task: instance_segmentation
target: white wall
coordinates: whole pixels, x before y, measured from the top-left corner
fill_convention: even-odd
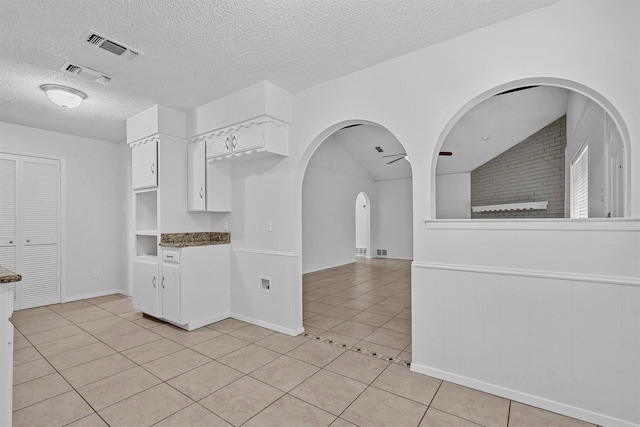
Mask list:
[[[119,144],[0,122],[0,150],[4,152],[60,157],[64,158],[66,203],[63,207],[66,218],[63,237],[64,245],[62,256],[63,279],[62,296],[65,301],[118,292],[126,293],[126,283],[120,275],[121,235],[121,213],[122,201],[120,197],[120,168],[122,164],[119,151]],[[101,278],[92,278],[93,269],[100,269]]]
[[[355,215],[354,204],[359,192],[366,192],[370,199],[372,217],[376,219],[378,208],[376,189],[376,183],[357,161],[330,136],[316,151],[306,172],[303,188],[303,253],[303,272],[309,272],[345,264],[355,261]]]
[[[386,249],[388,258],[413,259],[413,208],[412,178],[401,179],[376,181],[377,201],[375,208],[376,213],[374,225],[376,246],[372,248],[374,255],[377,248]]]
[[[469,219],[471,216],[471,176],[469,172],[464,173],[436,175],[436,218],[441,219]]]

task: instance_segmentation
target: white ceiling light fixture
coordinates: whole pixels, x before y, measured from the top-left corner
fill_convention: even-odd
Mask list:
[[[65,108],[74,108],[80,105],[87,96],[85,93],[69,87],[53,84],[40,85],[40,89],[44,91],[50,101],[59,106]]]

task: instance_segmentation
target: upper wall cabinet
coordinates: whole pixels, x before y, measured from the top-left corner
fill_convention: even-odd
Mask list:
[[[208,160],[227,159],[246,154],[253,158],[268,155],[274,155],[289,156],[289,125],[283,122],[265,115],[236,125],[213,131],[203,136],[206,141],[206,155]]]
[[[157,160],[157,139],[150,138],[149,140],[137,145],[132,148],[132,186],[134,190],[156,187],[158,185]]]

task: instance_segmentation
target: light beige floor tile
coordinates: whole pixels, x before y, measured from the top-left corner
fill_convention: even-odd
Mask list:
[[[426,411],[427,407],[415,402],[378,389],[373,387],[368,387],[352,404],[340,417],[357,425],[364,425],[374,427],[380,426],[381,427],[391,426],[398,427],[414,427],[419,423]]]
[[[61,371],[60,373],[75,389],[80,387],[132,368],[136,366],[133,362],[120,354],[114,354],[98,359]]]
[[[81,323],[78,323],[78,326],[88,332],[92,332],[110,326],[127,323],[127,321],[116,315],[110,314],[109,316]]]
[[[64,321],[65,319],[57,313],[50,311],[46,313],[23,317],[19,317],[12,320],[13,325],[18,328],[22,330],[24,326],[36,324],[41,323],[48,323],[53,322]]]
[[[228,333],[232,331],[243,327],[248,325],[248,323],[232,318],[228,318],[218,322],[211,324],[206,327],[216,330],[223,333]]]
[[[331,427],[357,427],[356,425],[349,422],[343,419],[339,418],[337,418],[331,425]]]
[[[103,303],[97,306],[101,308],[110,312],[114,314],[120,314],[137,311],[133,306],[132,300],[128,299],[120,299],[120,300]]]
[[[248,376],[242,378],[201,400],[199,403],[230,423],[237,426],[245,422],[279,398],[284,393]]]
[[[412,372],[407,367],[391,363],[375,380],[372,385],[376,387],[423,404],[429,405],[441,384],[441,380],[425,375]]]
[[[351,299],[353,300],[348,300],[340,305],[343,307],[345,307],[360,310],[365,310],[370,307],[374,305],[375,305],[375,303],[357,300],[358,299]]]
[[[353,299],[369,302],[374,303],[374,305],[381,302],[382,301],[387,298],[383,296],[372,295],[367,293],[356,297]]]
[[[366,311],[383,315],[393,317],[402,312],[406,308],[402,307],[399,307],[395,305],[390,305],[382,303],[379,303],[367,309]]]
[[[320,336],[325,339],[326,339],[329,344],[340,343],[340,344],[353,345],[357,344],[360,340],[359,339],[340,334],[330,331],[323,331]]]
[[[411,320],[412,315],[411,308],[408,308],[404,310],[397,315],[396,316],[397,318],[401,318]]]
[[[297,336],[291,336],[280,333],[274,333],[274,334],[255,342],[256,345],[284,354],[298,347],[308,341],[308,338],[301,335]]]
[[[86,311],[72,315],[66,316],[67,319],[75,324],[79,324],[104,318],[112,317],[113,314],[96,306],[92,306],[96,308],[94,310]]]
[[[161,379],[165,381],[175,377],[211,361],[211,359],[201,354],[189,349],[185,349],[154,360],[143,365],[143,367]]]
[[[243,426],[250,427],[270,427],[293,426],[329,426],[336,417],[309,404],[289,395],[285,395],[275,403],[270,406],[249,421]]]
[[[121,323],[92,331],[91,334],[97,338],[103,341],[136,332],[144,331],[146,329],[134,324],[130,322]]]
[[[135,426],[149,426],[162,420],[188,406],[193,403],[189,398],[167,385],[163,383],[115,404],[98,412],[107,422],[112,427],[124,426],[128,427]]]
[[[287,356],[282,356],[251,373],[251,376],[283,391],[287,392],[291,390],[319,370],[319,368],[315,366]]]
[[[339,306],[350,300],[345,298],[332,296],[325,296],[318,300],[318,301],[322,303],[329,304],[337,306]]]
[[[46,357],[59,353],[99,342],[96,338],[83,331],[80,334],[45,342],[40,344],[36,344],[35,347]]]
[[[89,415],[94,412],[89,405],[74,391],[70,391],[65,393],[17,411],[13,413],[13,427],[40,427],[63,426]]]
[[[351,320],[357,322],[379,327],[383,325],[393,318],[391,316],[379,314],[367,311],[360,312],[360,314],[353,316]]]
[[[348,336],[359,339],[363,339],[370,334],[376,330],[375,326],[368,325],[361,323],[356,322],[348,320],[332,328],[331,331],[339,334]]]
[[[105,343],[116,350],[120,352],[142,345],[162,339],[160,335],[154,333],[149,330],[143,328],[142,330],[132,333],[108,339],[104,340]]]
[[[537,427],[595,427],[595,425],[579,420],[541,409],[515,402],[511,402],[509,418],[509,427],[527,427],[535,425]]]
[[[312,317],[305,321],[305,325],[316,328],[322,330],[328,330],[335,327],[340,324],[346,320],[331,316],[323,314],[319,314]]]
[[[22,349],[14,350],[13,358],[13,362],[14,366],[20,365],[20,364],[33,361],[35,360],[42,359],[42,356],[34,347],[30,346]]]
[[[115,351],[103,343],[101,342],[96,343],[55,354],[47,357],[50,363],[59,371],[60,371],[104,357],[115,353]]]
[[[189,397],[194,400],[199,400],[244,376],[244,374],[238,371],[216,361],[212,361],[205,364],[172,379],[167,382],[169,384]]]
[[[252,343],[256,341],[260,340],[274,334],[274,331],[254,325],[249,325],[242,328],[236,329],[228,334],[235,337]]]
[[[397,349],[402,350],[411,342],[411,336],[410,334],[379,328],[364,338],[365,341],[373,342],[378,344]]]
[[[112,295],[108,295],[97,297],[86,299],[84,301],[92,304],[97,305],[113,301],[115,301],[123,299],[127,299],[127,297],[123,295],[119,294],[110,294]]]
[[[23,326],[16,327],[22,334],[28,337],[31,335],[41,332],[64,327],[72,325],[72,323],[63,317],[56,314],[54,314],[55,318],[42,322],[34,323]]]
[[[227,335],[222,335],[191,347],[192,349],[213,359],[216,359],[244,347],[249,345],[249,343],[243,340]]]
[[[118,316],[126,320],[131,321],[139,320],[145,317],[143,313],[139,311],[135,310],[137,311],[133,311],[119,314]]]
[[[450,383],[445,381],[441,386],[431,404],[432,407],[467,420],[489,427],[496,426],[506,426],[509,412],[509,400],[505,399],[476,390]]]
[[[286,354],[286,355],[319,367],[323,367],[346,351],[339,347],[317,341],[310,340],[310,341],[295,349]]]
[[[409,334],[411,333],[411,319],[405,319],[397,317],[394,317],[382,326],[384,329],[388,329]]]
[[[162,323],[150,329],[153,332],[166,338],[176,335],[181,334],[188,334],[189,332],[184,329],[178,327],[167,323]]]
[[[376,343],[373,343],[363,340],[357,342],[356,347],[368,350],[374,352],[374,356],[382,355],[396,359],[401,352],[401,350],[381,345]]]
[[[14,340],[13,342],[14,346],[14,350],[25,348],[32,346],[30,342],[27,339],[27,338],[21,335],[14,334]]]
[[[157,326],[163,323],[161,320],[148,316],[143,316],[135,320],[131,323],[134,323],[145,328],[152,328]],[[125,318],[124,316],[120,316],[120,317]],[[126,319],[129,320],[131,319]]]
[[[279,357],[279,353],[251,344],[249,345],[217,359],[220,362],[235,369],[247,374],[264,365]]]
[[[412,361],[412,352],[408,351],[402,351],[398,357],[399,360],[402,360],[411,363]]]
[[[39,315],[44,314],[53,313],[48,307],[36,307],[34,308],[18,310],[14,311],[11,318],[11,321],[14,322],[19,319],[27,317]]]
[[[322,314],[326,315],[346,320],[351,318],[361,312],[360,310],[344,307],[339,306],[335,306],[328,310]]]
[[[175,334],[168,337],[169,339],[182,345],[187,347],[191,347],[198,344],[219,336],[222,335],[220,332],[210,329],[206,328],[199,328],[199,329],[191,331],[185,333]]]
[[[73,389],[58,373],[53,373],[18,385],[13,387],[13,410],[15,411],[64,393]]]
[[[140,367],[135,367],[79,388],[77,390],[90,405],[98,411],[120,401],[162,383],[159,379]]]
[[[335,415],[341,414],[366,388],[366,384],[345,377],[325,370],[321,370],[292,390],[290,394],[300,399]]]
[[[76,421],[72,423],[67,425],[66,427],[109,427],[96,413],[93,413]]]
[[[124,356],[139,364],[143,364],[148,362],[184,349],[185,347],[170,340],[164,338],[121,352]]]
[[[42,344],[48,342],[67,338],[73,336],[82,334],[86,333],[83,330],[75,325],[70,325],[62,327],[48,330],[28,335],[27,337],[30,342],[34,345]]]
[[[154,425],[154,427],[227,427],[231,425],[205,408],[198,404],[194,404],[176,413]]]
[[[327,331],[320,329],[316,328],[305,325],[304,330],[305,328],[305,333],[309,334],[316,337],[320,336],[324,336],[322,335]]]
[[[480,425],[438,410],[434,408],[429,408],[419,426],[420,427],[477,427]],[[529,427],[533,427],[530,424]]]
[[[360,354],[353,351],[347,351],[341,355],[325,367],[328,370],[348,377],[366,384],[370,384],[377,376],[385,370],[389,364],[387,361],[363,354]]]
[[[54,306],[49,306],[51,309],[66,318],[77,315],[87,313],[98,310],[100,310],[100,308],[94,305],[86,303],[83,301],[75,301],[72,303],[67,303]],[[84,303],[82,304],[78,304],[71,306],[72,305],[67,306],[66,304],[73,304],[76,303]]]
[[[304,310],[314,313],[318,314],[326,311],[332,308],[333,307],[331,304],[325,303],[318,301],[314,301],[303,305],[304,306]],[[326,295],[321,298],[326,298],[327,296]]]
[[[16,385],[54,373],[55,369],[43,358],[17,365],[13,370],[13,385]]]

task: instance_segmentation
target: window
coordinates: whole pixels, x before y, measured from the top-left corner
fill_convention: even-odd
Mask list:
[[[589,214],[588,198],[588,146],[585,141],[584,145],[572,162],[571,167],[570,185],[571,189],[570,210],[570,218],[588,218]]]

